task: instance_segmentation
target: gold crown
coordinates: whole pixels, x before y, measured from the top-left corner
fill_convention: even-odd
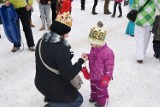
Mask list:
[[[105,42],[105,37],[107,33],[106,30],[99,27],[93,27],[93,29],[92,27],[89,35],[89,39],[91,43],[101,45]]]
[[[56,21],[57,21],[70,27],[72,26],[72,19],[70,13],[71,12],[65,12],[62,14],[58,14],[55,20]]]

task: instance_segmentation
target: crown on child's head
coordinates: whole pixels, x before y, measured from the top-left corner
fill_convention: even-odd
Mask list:
[[[72,18],[70,14],[70,12],[65,12],[61,14],[58,14],[55,20],[56,21],[66,25],[67,26],[71,27],[72,25]]]
[[[100,20],[97,24],[97,26],[92,28],[91,29],[90,33],[88,39],[89,37],[89,40],[92,44],[103,45],[105,41],[106,34],[107,34],[106,30],[102,28],[103,26],[103,24]]]

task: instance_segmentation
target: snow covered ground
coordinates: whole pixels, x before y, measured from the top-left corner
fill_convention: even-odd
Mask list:
[[[87,40],[88,35],[91,27],[95,25],[100,19],[104,24],[107,30],[107,34],[106,41],[108,45],[112,48],[115,54],[115,60],[114,79],[110,83],[109,88],[109,92],[110,98],[108,107],[160,107],[160,85],[158,85],[160,80],[160,62],[153,57],[152,41],[152,37],[147,51],[146,58],[143,64],[138,64],[135,59],[135,38],[127,35],[125,33],[126,26],[128,22],[126,15],[128,11],[128,7],[122,5],[123,14],[123,18],[111,18],[111,15],[103,15],[103,9],[104,1],[100,0],[98,4],[96,9],[99,14],[94,16],[91,13],[93,2],[93,0],[86,0],[86,10],[81,12],[80,7],[80,0],[74,0],[72,4],[72,9],[73,25],[72,30],[70,34],[69,40],[71,44],[73,50],[75,54],[73,61],[74,62],[80,57],[83,52],[89,52],[90,46]],[[35,68],[35,61],[34,52],[29,51],[26,45],[26,40],[23,31],[21,31],[22,37],[24,44],[24,50],[14,53],[10,52],[13,46],[7,39],[1,26],[0,30],[2,37],[0,40],[0,103],[0,107],[43,107],[45,103],[43,101],[43,97],[34,86]],[[36,27],[32,29],[35,41],[36,44],[38,40],[42,36],[44,32],[47,32],[47,28],[45,31],[38,31],[41,26],[41,21],[39,17],[39,11],[38,6],[36,0],[33,5],[34,7],[34,11],[32,15],[33,25],[34,23]],[[84,97],[84,102],[81,107],[94,107],[94,104],[89,103],[88,100],[90,96],[90,86],[89,82],[82,77],[84,83],[80,91]],[[113,0],[110,3],[110,11],[113,11]],[[119,13],[118,8],[117,9],[117,13]],[[83,75],[80,73],[81,77]]]

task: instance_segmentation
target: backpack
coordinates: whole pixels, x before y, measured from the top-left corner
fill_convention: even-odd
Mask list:
[[[160,41],[160,15],[157,15],[155,18],[155,20],[153,24],[152,32],[154,35],[154,39]]]

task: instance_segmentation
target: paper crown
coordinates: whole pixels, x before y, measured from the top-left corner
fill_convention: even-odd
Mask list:
[[[58,14],[55,20],[56,21],[66,25],[67,26],[71,27],[72,25],[72,19],[70,13],[71,12],[65,12],[61,14]]]
[[[107,33],[105,29],[103,28],[101,27],[103,27],[103,23],[102,22],[98,22],[96,27],[91,28],[91,29],[88,39],[89,37],[89,42],[93,44],[102,45],[104,44],[106,35]]]

